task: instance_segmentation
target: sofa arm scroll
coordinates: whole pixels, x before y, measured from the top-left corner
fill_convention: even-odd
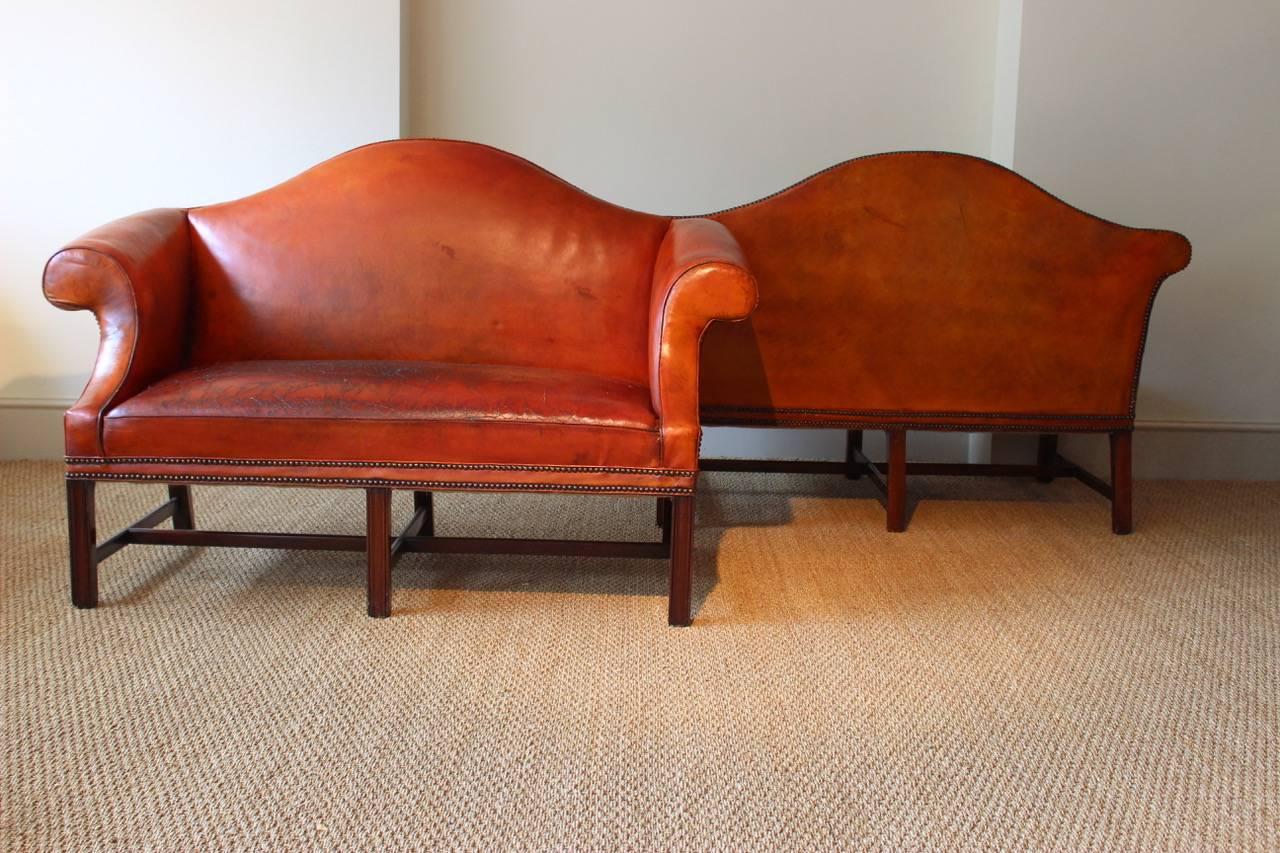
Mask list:
[[[661,422],[664,465],[691,470],[697,467],[699,424],[698,381],[701,337],[712,320],[744,320],[754,309],[758,299],[756,282],[748,267],[740,246],[725,226],[710,219],[674,219],[659,249],[654,271],[650,319],[650,382],[652,402]]]
[[[180,366],[190,291],[190,241],[185,210],[161,209],[126,217],[94,230],[59,250],[46,264],[43,279],[44,297],[63,310],[92,310],[99,324],[101,336],[96,364],[83,393],[66,415],[66,448],[68,456],[102,456],[102,419],[113,406]]]

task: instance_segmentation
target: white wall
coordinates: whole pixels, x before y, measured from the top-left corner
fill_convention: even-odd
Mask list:
[[[54,311],[39,295],[39,269],[50,251],[89,227],[137,209],[225,199],[269,185],[347,147],[396,134],[471,137],[522,153],[592,192],[634,207],[673,213],[703,212],[750,200],[855,154],[903,148],[955,149],[1008,162],[1072,203],[1121,222],[1181,229],[1196,247],[1192,267],[1165,284],[1153,318],[1138,413],[1144,432],[1134,451],[1140,476],[1180,475],[1190,453],[1204,460],[1194,476],[1280,476],[1280,282],[1280,112],[1275,105],[1280,86],[1280,7],[1271,0],[1242,0],[1228,7],[1191,0],[912,2],[653,1],[643,5],[561,0],[428,0],[221,2],[117,0],[108,4],[53,2],[5,5],[0,38],[0,456],[60,455],[56,410],[78,394],[98,342],[91,316]],[[838,456],[843,446],[837,433],[716,431],[706,441],[711,454]],[[963,436],[914,434],[910,446],[915,457],[965,458]],[[1085,437],[1066,443],[1095,462],[1105,441]],[[997,458],[1026,449],[1015,437],[1000,436]]]
[[[662,213],[701,213],[752,200],[859,152],[935,146],[986,155],[990,140],[996,0],[962,4],[941,0],[892,5],[871,0],[794,3],[732,0],[654,0],[641,4],[601,3],[585,0],[468,0],[410,0],[411,133],[478,139],[524,155],[586,189],[621,204]]]
[[[1280,5],[1273,0],[1238,0],[1226,6],[1189,0],[1133,2],[1028,0],[1025,10],[1014,167],[1077,205],[1127,224],[1170,228],[1187,234],[1194,247],[1191,267],[1165,283],[1155,304],[1140,390],[1139,414],[1143,419],[1280,423]]]
[[[40,282],[43,261],[63,243],[113,218],[155,206],[188,206],[232,198],[272,185],[327,157],[371,140],[399,135],[399,5],[396,0],[350,3],[340,0],[167,0],[114,0],[100,3],[43,1],[5,4],[0,22],[0,456],[62,455],[56,428],[33,431],[30,424],[58,419],[32,413],[62,408],[79,393],[93,363],[99,337],[91,314],[59,312],[41,298]]]
[[[1080,207],[1127,224],[1178,229],[1194,246],[1191,267],[1166,282],[1155,302],[1138,401],[1138,421],[1151,427],[1195,429],[1188,435],[1141,438],[1134,447],[1139,475],[1187,472],[1188,455],[1215,460],[1207,475],[1280,477],[1280,254],[1280,5],[1273,0],[1240,0],[1226,5],[1194,0],[1072,0],[1027,0],[1024,8],[1014,168]],[[1072,438],[1072,446],[1082,450],[1088,441]]]
[[[584,0],[468,0],[406,0],[408,125],[409,134],[480,140],[523,155],[587,190],[619,204],[655,212],[684,214],[708,212],[759,198],[855,154],[907,148],[935,148],[987,155],[990,148],[998,0],[959,4],[945,0],[892,4],[868,0],[795,3],[730,0],[652,0],[643,4],[601,3]],[[831,455],[843,453],[843,438],[833,432],[809,434],[709,429],[704,449],[709,454]],[[963,436],[919,436],[912,449],[963,459]]]

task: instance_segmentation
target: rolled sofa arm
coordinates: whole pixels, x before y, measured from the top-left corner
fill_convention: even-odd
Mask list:
[[[706,219],[673,219],[660,246],[654,270],[650,318],[650,378],[652,402],[661,424],[664,464],[669,467],[692,470],[697,468],[699,433],[698,384],[701,336],[713,320],[741,320],[748,317],[758,302],[757,285],[737,242],[724,224]]]
[[[94,230],[60,249],[45,265],[42,291],[50,302],[63,310],[92,310],[99,324],[101,337],[96,363],[83,393],[65,416],[67,456],[103,457],[102,419],[112,407],[181,365],[190,289],[190,241],[186,210],[158,209],[123,218]]]

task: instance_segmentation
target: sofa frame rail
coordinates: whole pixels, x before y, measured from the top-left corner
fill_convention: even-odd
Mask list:
[[[1036,462],[1032,464],[935,463],[906,461],[906,430],[886,430],[889,458],[884,462],[873,462],[862,451],[862,430],[847,430],[845,461],[702,458],[699,469],[706,471],[843,475],[855,481],[865,474],[886,500],[886,529],[890,532],[904,532],[908,521],[906,479],[908,475],[1006,477],[1030,477],[1047,484],[1058,478],[1073,478],[1112,502],[1112,532],[1122,535],[1132,532],[1131,431],[1110,432],[1112,481],[1108,483],[1058,452],[1058,434],[1044,434],[1039,437]]]
[[[391,611],[391,568],[404,553],[470,554],[602,557],[670,560],[669,624],[687,626],[691,617],[691,574],[692,496],[658,497],[660,541],[626,541],[519,538],[435,537],[432,492],[414,491],[414,513],[398,535],[391,536],[391,488],[366,488],[366,535],[319,534],[196,529],[190,485],[169,485],[169,499],[102,542],[96,542],[94,480],[68,479],[67,484],[68,514],[71,543],[71,589],[74,606],[93,609],[98,603],[98,565],[129,545],[156,545],[359,552],[368,554],[367,609],[371,617],[387,617]],[[172,518],[172,529],[158,527]]]

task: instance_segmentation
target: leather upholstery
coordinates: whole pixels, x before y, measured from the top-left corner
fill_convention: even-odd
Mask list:
[[[660,247],[656,264],[650,311],[650,389],[654,410],[662,413],[663,434],[669,442],[668,462],[678,467],[696,468],[700,430],[698,406],[699,380],[699,354],[702,336],[712,320],[744,318],[757,306],[757,284],[749,272],[737,242],[723,225],[703,218],[673,221]]]
[[[1188,265],[1191,246],[1179,233],[1122,227],[1074,209],[1008,169],[977,158],[931,151],[876,155],[845,162],[764,200],[711,215],[735,235],[759,284],[760,306],[746,323],[709,329],[703,348],[702,417],[707,424],[823,426],[902,426],[925,429],[1016,429],[1111,430],[1131,427],[1142,351],[1151,304],[1162,280]]]
[[[196,288],[192,332],[192,364],[275,359],[381,359],[547,367],[584,372],[639,383],[647,381],[647,331],[635,318],[647,314],[651,271],[669,220],[608,205],[510,154],[470,143],[423,140],[375,144],[346,153],[270,190],[240,200],[191,210]]]
[[[185,456],[193,444],[211,457],[271,460],[327,460],[416,462],[586,465],[661,468],[658,424],[645,386],[583,374],[543,369],[405,361],[333,361],[230,362],[181,371],[160,381],[114,408],[107,416],[103,435],[108,457]]]
[[[754,284],[734,240],[721,225],[640,214],[601,202],[519,158],[482,145],[433,139],[378,143],[339,156],[273,189],[224,205],[141,214],[101,228],[54,255],[45,276],[45,293],[59,308],[95,310],[104,333],[95,375],[66,419],[69,476],[105,479],[518,489],[682,494],[692,490],[696,473],[698,429],[698,339],[712,319],[741,319],[754,305]]]
[[[93,374],[81,397],[65,416],[68,455],[102,456],[103,452],[100,428],[104,412],[158,378],[180,367],[190,298],[189,239],[185,212],[180,210],[152,210],[111,223],[88,233],[55,254],[46,265],[43,287],[47,300],[67,310],[86,309],[93,311],[100,327],[100,346]]]

